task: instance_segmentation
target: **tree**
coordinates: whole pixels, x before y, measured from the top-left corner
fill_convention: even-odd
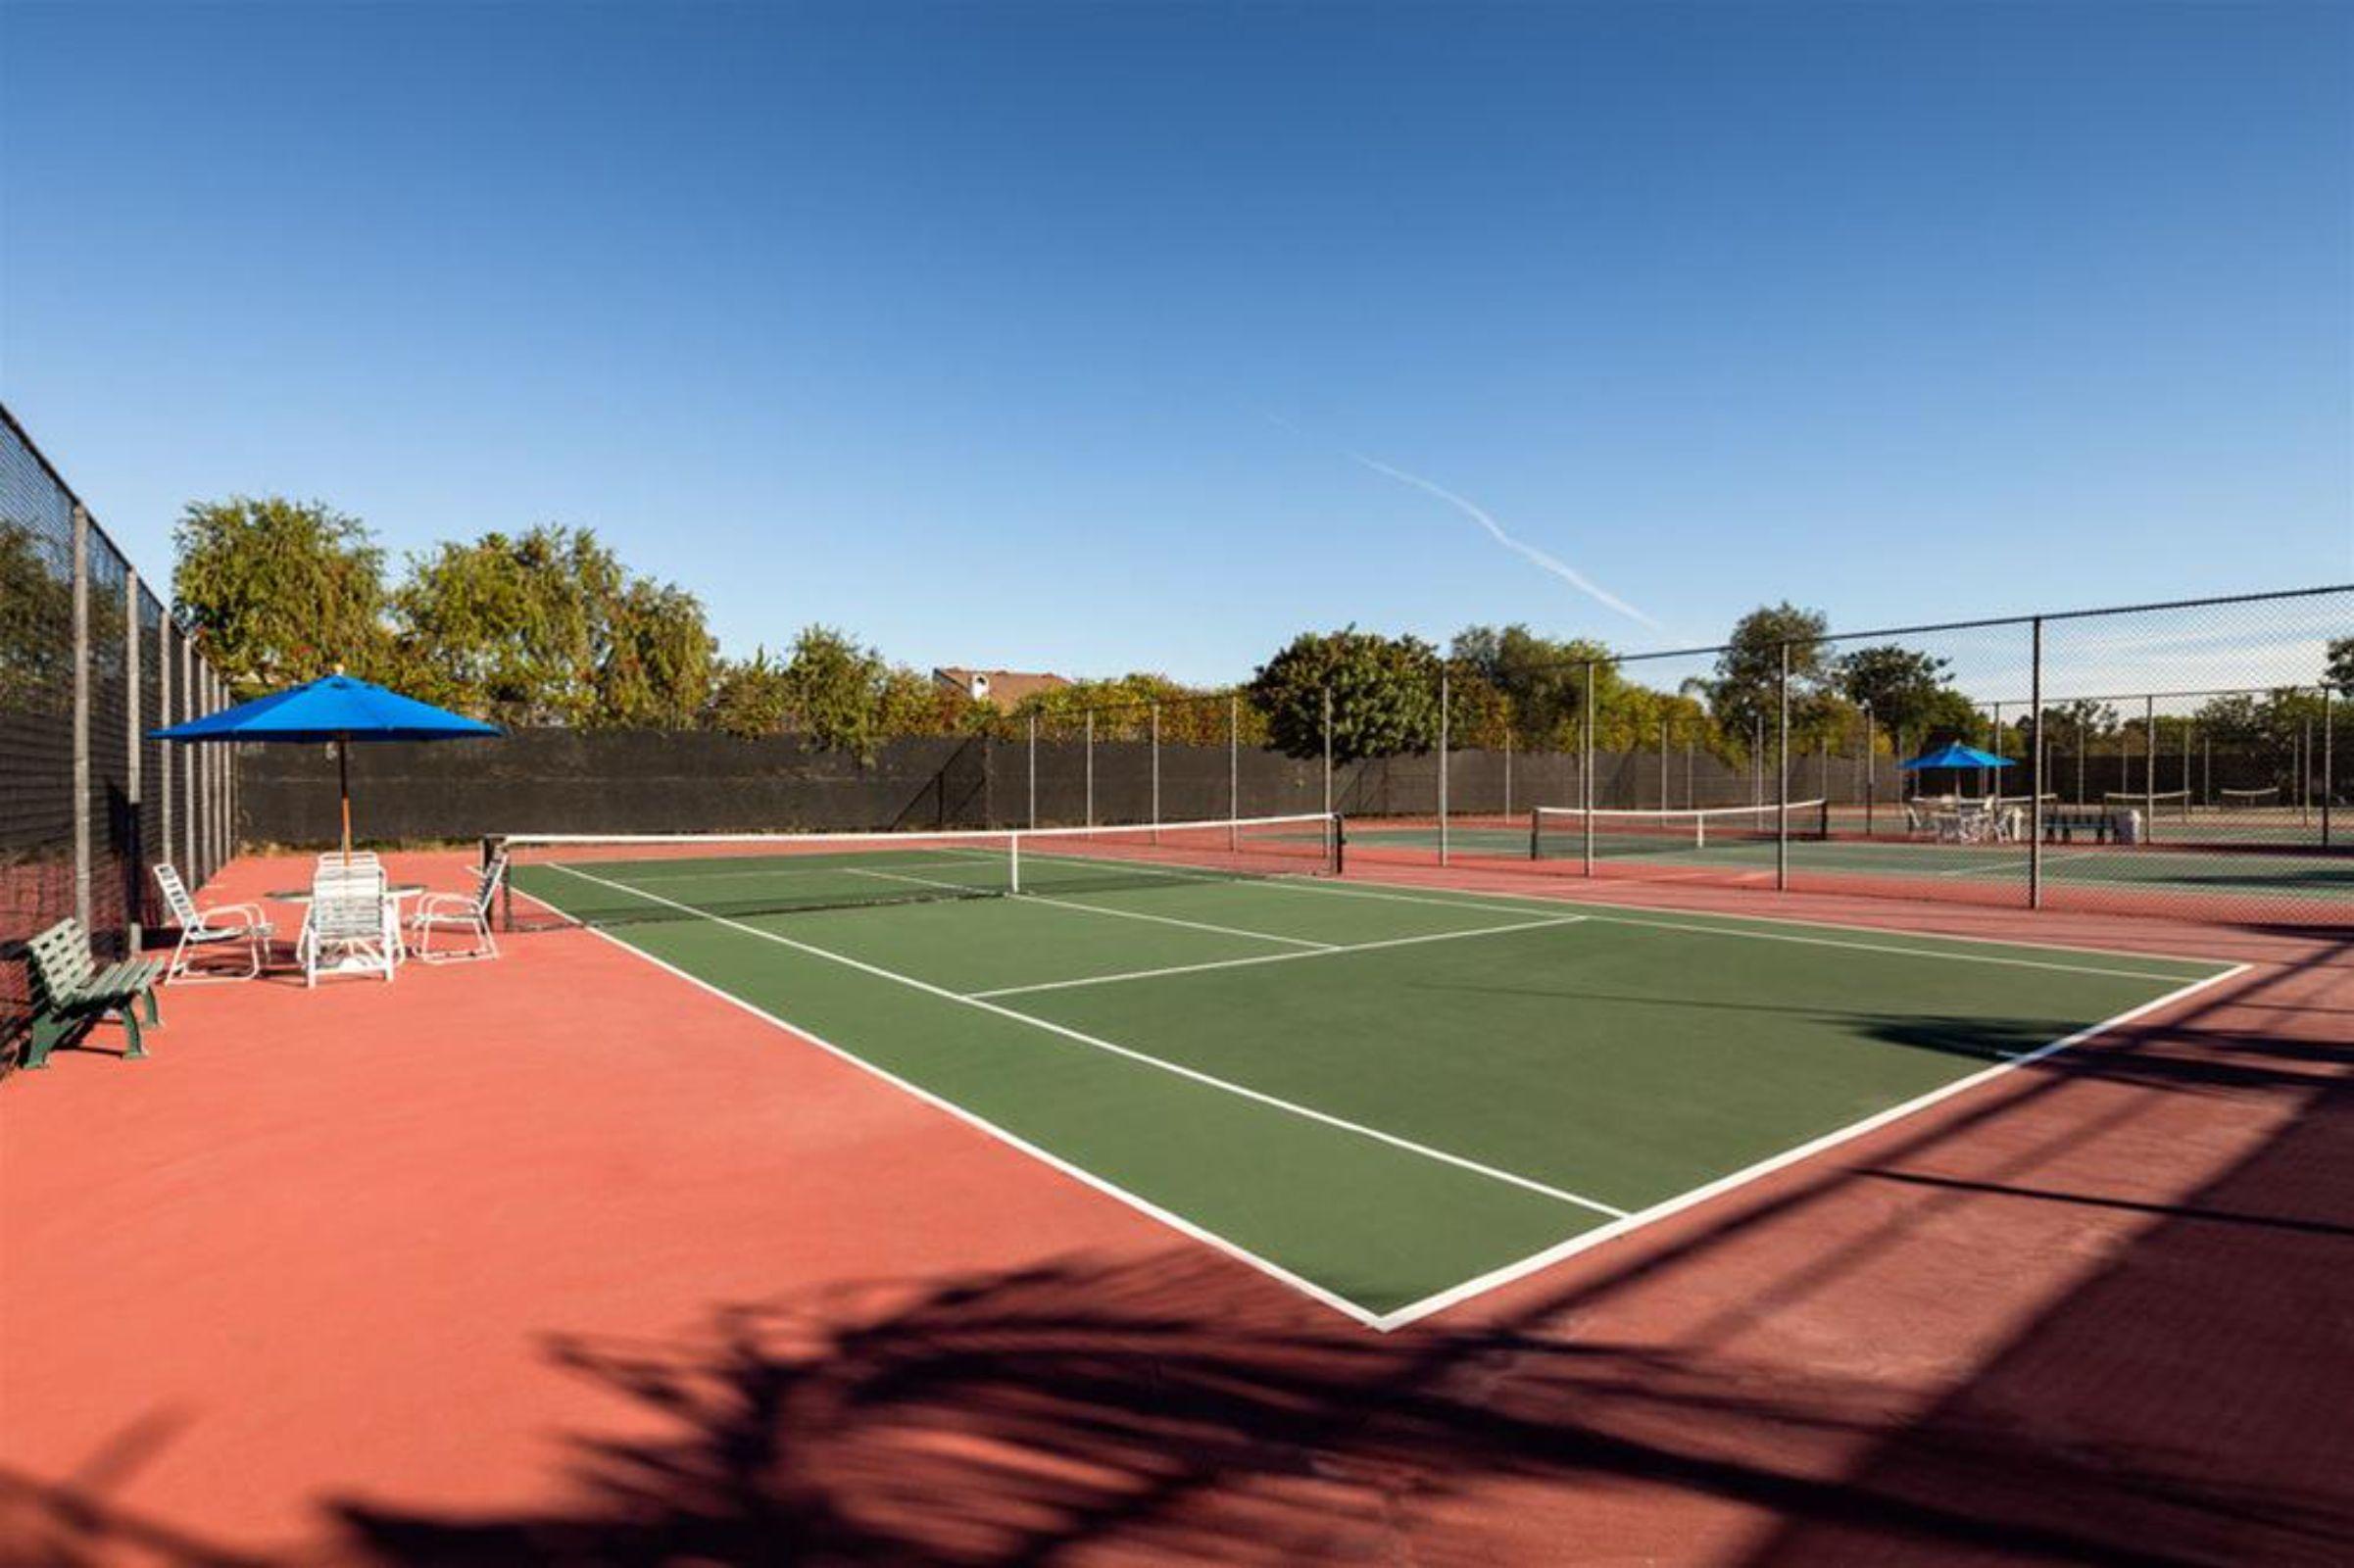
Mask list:
[[[1790,693],[1794,705],[1811,697],[1829,678],[1828,616],[1786,603],[1752,611],[1736,623],[1726,648],[1718,657],[1714,679],[1708,683],[1709,704],[1719,726],[1737,733],[1747,733],[1753,721],[1762,721],[1767,734],[1773,733],[1780,721],[1780,691],[1784,647],[1788,645]]]
[[[46,562],[36,536],[23,524],[0,520],[0,713],[70,714],[73,701],[73,589],[70,575]]]
[[[1413,637],[1390,638],[1351,627],[1337,632],[1300,634],[1256,672],[1249,688],[1251,706],[1265,716],[1271,743],[1297,759],[1321,756],[1325,745],[1324,705],[1326,691],[1331,693],[1333,756],[1337,761],[1428,751],[1438,740],[1439,657],[1433,646]]]
[[[1500,628],[1479,625],[1467,626],[1453,638],[1449,655],[1453,666],[1473,671],[1503,696],[1509,708],[1512,725],[1530,746],[1575,747],[1584,702],[1587,663],[1593,663],[1597,709],[1606,707],[1622,680],[1609,650],[1602,644],[1586,639],[1558,640],[1545,638],[1517,623]]]
[[[871,760],[881,740],[882,699],[892,671],[879,653],[839,630],[814,623],[802,631],[782,674],[791,698],[796,728],[821,747],[853,754],[862,760]]]
[[[707,723],[723,732],[747,739],[783,732],[791,720],[793,710],[791,690],[781,666],[771,661],[764,648],[758,648],[751,661],[718,661],[707,712]]]
[[[384,621],[383,557],[362,522],[318,503],[296,503],[280,497],[236,497],[224,502],[189,504],[176,527],[173,593],[181,617],[198,635],[208,659],[226,680],[232,697],[242,701],[342,668],[358,676],[384,676],[391,646]]]
[[[641,578],[628,581],[611,605],[604,653],[597,674],[597,721],[602,724],[681,729],[694,726],[711,696],[715,670],[715,642],[707,629],[702,606],[694,596],[673,586]]]
[[[547,524],[516,536],[493,531],[470,543],[445,543],[429,556],[412,558],[409,576],[394,596],[404,682],[420,697],[512,725],[560,724],[581,727],[690,724],[711,696],[713,647],[699,601],[681,589],[631,575],[591,531]]]
[[[2354,635],[2330,640],[2327,647],[2327,661],[2325,681],[2339,696],[2354,697]]]

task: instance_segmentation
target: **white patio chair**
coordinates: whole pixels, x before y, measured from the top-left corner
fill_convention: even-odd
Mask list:
[[[169,913],[180,934],[164,977],[165,983],[249,980],[261,975],[273,927],[256,904],[223,904],[200,910],[174,866],[161,862],[152,868]],[[233,946],[246,948],[248,962],[242,972],[200,968],[195,960],[203,950]]]
[[[322,967],[335,972],[379,972],[388,983],[393,979],[399,956],[399,933],[380,865],[321,865],[314,877],[312,898],[299,945],[307,985],[315,987]]]
[[[475,887],[467,894],[430,893],[423,895],[407,925],[417,936],[409,952],[421,961],[441,962],[499,956],[490,921],[495,900],[508,863],[502,852],[477,870]],[[431,946],[432,933],[438,928],[469,932],[473,940],[467,948],[435,953]]]

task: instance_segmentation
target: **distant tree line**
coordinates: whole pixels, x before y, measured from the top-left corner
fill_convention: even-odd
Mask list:
[[[1237,694],[1205,692],[1150,672],[1076,681],[1002,712],[827,625],[809,624],[777,650],[722,656],[695,595],[630,570],[587,529],[549,525],[450,543],[405,558],[396,576],[365,524],[322,504],[241,497],[188,506],[176,529],[175,606],[240,701],[341,668],[457,710],[513,726],[708,728],[745,736],[788,733],[865,758],[893,736],[1019,733],[1034,721],[1059,739],[1091,726],[1099,739],[1222,744],[1233,725],[1245,742],[1314,758],[1330,743],[1336,761],[1430,751],[1440,744],[1442,679],[1449,746],[1571,751],[1583,743],[1590,715],[1594,746],[1612,751],[1692,745],[1738,763],[1778,743],[1787,681],[1792,753],[1852,750],[1871,732],[1879,751],[1954,739],[2024,745],[2026,713],[1996,735],[1975,702],[1953,685],[1949,662],[1897,641],[1837,653],[1823,613],[1784,602],[1741,616],[1709,670],[1663,690],[1641,679],[1645,666],[1592,639],[1551,639],[1521,625],[1464,627],[1445,650],[1421,639],[1355,629],[1302,633],[1272,656]],[[2319,702],[2311,689],[2215,700],[2192,719],[2219,737],[2272,735]],[[2046,709],[2052,731],[2132,740],[2142,720],[2094,702]],[[2354,636],[2329,644],[2326,680],[2354,694]],[[27,596],[24,641],[49,647],[47,596]],[[0,536],[0,577],[33,575],[28,563]],[[37,672],[38,647],[1,662]]]

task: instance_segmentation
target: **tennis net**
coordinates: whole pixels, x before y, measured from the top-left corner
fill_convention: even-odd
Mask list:
[[[600,926],[1023,895],[1054,896],[1270,876],[1338,874],[1343,859],[1339,817],[1317,814],[1112,827],[854,834],[501,835],[484,840],[484,856],[508,858],[500,913],[507,930],[574,925]]]
[[[1539,807],[1532,814],[1530,853],[1535,859],[1583,858],[1590,825],[1596,858],[1673,854],[1774,845],[1782,836],[1785,809],[1790,841],[1828,839],[1830,808],[1824,799],[1776,805],[1672,809],[1623,809]]]
[[[2103,805],[2112,810],[2142,809],[2156,816],[2184,817],[2190,813],[2192,803],[2191,791],[2186,790],[2149,792],[2112,791],[2104,793]]]

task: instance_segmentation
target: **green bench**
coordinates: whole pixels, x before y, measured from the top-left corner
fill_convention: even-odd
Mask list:
[[[145,1056],[135,1004],[143,1000],[147,1025],[161,1027],[153,989],[165,967],[163,960],[127,959],[99,970],[85,934],[74,919],[67,919],[33,937],[27,947],[33,1015],[30,1047],[25,1064],[29,1070],[44,1067],[51,1052],[81,1028],[93,1026],[111,1011],[120,1017],[128,1038],[127,1058]]]

